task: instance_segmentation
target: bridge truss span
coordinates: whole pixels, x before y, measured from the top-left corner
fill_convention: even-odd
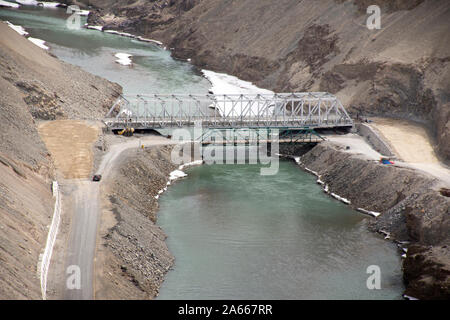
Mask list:
[[[107,126],[114,131],[130,127],[137,129],[158,129],[188,127],[192,127],[200,123],[203,127],[215,129],[226,128],[322,128],[353,127],[353,121],[337,97],[331,94],[323,92],[309,92],[305,93],[244,94],[230,94],[216,95],[212,94],[200,95],[189,94],[181,95],[154,94],[148,95],[142,95],[132,98],[124,98],[113,106],[105,119]]]

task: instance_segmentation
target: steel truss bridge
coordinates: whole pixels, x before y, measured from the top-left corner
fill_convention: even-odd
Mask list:
[[[323,92],[309,92],[304,93],[248,94],[230,94],[216,95],[212,94],[200,95],[172,95],[162,94],[140,95],[130,99],[121,96],[109,111],[104,120],[109,130],[118,131],[128,128],[144,131],[149,130],[187,128],[200,126],[204,129],[219,130],[264,129],[262,130],[278,129],[282,132],[302,132],[319,129],[351,128],[354,123],[339,100],[334,95]]]

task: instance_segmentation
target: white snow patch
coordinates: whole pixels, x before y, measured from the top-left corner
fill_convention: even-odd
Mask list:
[[[213,84],[210,90],[217,94],[245,94],[249,93],[258,94],[273,94],[274,92],[266,89],[262,89],[254,85],[250,82],[244,81],[236,77],[227,74],[219,73],[207,70],[202,70],[204,76]]]
[[[374,217],[378,217],[381,213],[372,211],[366,210],[362,208],[357,208],[357,211],[359,211],[366,214],[370,215]]]
[[[162,42],[156,40],[144,38],[140,36],[138,36],[135,38],[143,42],[145,42],[154,43],[160,46],[164,45],[163,44]]]
[[[309,172],[313,174],[318,177],[319,176],[318,173],[312,170],[305,167],[304,169]]]
[[[198,160],[189,163],[185,163],[185,164],[179,166],[179,169],[171,172],[169,177],[169,181],[167,182],[166,187],[158,191],[158,195],[154,196],[155,199],[159,199],[160,195],[167,191],[167,186],[170,185],[172,180],[176,180],[187,176],[187,174],[182,171],[180,171],[187,167],[192,166],[202,165],[204,161],[202,160]]]
[[[112,30],[103,30],[103,32],[113,34],[119,34],[119,32]]]
[[[45,50],[49,50],[49,47],[45,45],[45,41],[40,39],[30,37],[27,39],[39,47]]]
[[[11,28],[18,33],[23,36],[27,36],[29,33],[25,31],[25,30],[22,26],[16,25],[13,24],[8,21],[6,21],[7,25]]]
[[[40,5],[46,8],[56,8],[60,6],[61,6],[61,4],[57,2],[39,2],[38,5]]]
[[[350,204],[351,202],[347,199],[340,196],[334,193],[331,193],[331,196],[342,202],[346,204]]]
[[[245,94],[250,97],[260,94],[274,94],[274,92],[269,90],[260,88],[254,85],[250,82],[244,81],[236,77],[227,74],[219,73],[207,70],[202,70],[202,72],[207,79],[211,82],[212,86],[209,90],[214,94],[222,95],[225,94]],[[233,102],[217,102],[213,107],[219,111],[221,115],[230,116],[240,116],[242,112],[241,108],[245,108],[245,106],[235,106],[233,111]],[[255,114],[258,110],[254,110]]]
[[[14,0],[18,3],[22,5],[38,6],[36,5],[38,5],[38,1],[34,0]]]
[[[16,3],[7,2],[7,1],[0,0],[0,7],[18,8],[20,7],[20,5]]]
[[[115,54],[115,57],[118,58],[116,61],[118,63],[125,66],[128,66],[132,64],[132,60],[129,58],[133,56],[132,55],[125,53],[119,53]]]
[[[137,38],[137,37],[129,33],[121,32],[113,30],[104,30],[105,33],[113,34],[127,37],[136,38]]]
[[[186,177],[187,175],[187,174],[180,170],[175,170],[171,172],[170,175],[169,179],[172,180],[176,180],[180,178]]]
[[[107,30],[99,29],[99,26],[94,26],[96,30],[102,31],[106,33],[132,38],[142,42],[145,42],[157,44],[157,45],[161,46],[164,44],[161,42],[156,40],[145,38],[141,36],[137,36],[129,33],[121,32],[113,30]],[[87,28],[94,27],[92,26],[87,26]]]
[[[202,160],[197,160],[195,161],[181,165],[179,168],[179,170],[182,170],[187,167],[194,166],[202,165],[204,161]]]
[[[408,300],[418,300],[420,299],[410,296],[404,294],[403,297],[404,298]]]
[[[86,27],[87,29],[91,29],[101,31],[103,30],[103,26],[97,26],[91,25],[87,25]]]

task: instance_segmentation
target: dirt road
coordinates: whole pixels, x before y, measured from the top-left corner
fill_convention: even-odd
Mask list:
[[[92,299],[92,273],[94,261],[97,225],[98,221],[99,203],[99,184],[86,180],[74,180],[67,183],[65,187],[72,185],[74,191],[71,193],[73,208],[73,217],[66,254],[66,271],[71,266],[79,267],[80,274],[80,289],[66,287],[64,294],[63,299],[68,300]]]

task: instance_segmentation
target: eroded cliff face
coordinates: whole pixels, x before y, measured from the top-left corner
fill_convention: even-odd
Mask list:
[[[381,0],[371,1],[327,0],[323,1],[305,0],[250,0],[242,1],[220,0],[137,0],[133,1],[101,0],[86,0],[94,9],[88,20],[92,24],[100,24],[110,28],[144,35],[164,42],[177,58],[192,59],[192,63],[202,68],[228,73],[253,82],[260,86],[277,91],[329,91],[336,94],[353,115],[375,115],[411,119],[425,123],[435,137],[437,149],[442,157],[448,161],[450,157],[450,132],[449,105],[450,87],[450,2],[443,0],[399,0],[393,1]],[[367,7],[375,3],[381,7],[381,30],[370,30],[366,27]]]

